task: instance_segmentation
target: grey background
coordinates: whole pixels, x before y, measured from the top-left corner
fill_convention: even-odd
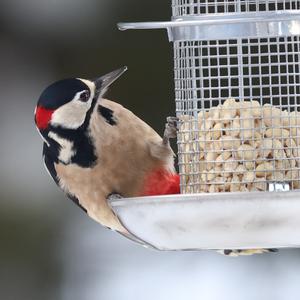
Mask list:
[[[223,299],[298,299],[300,291],[300,250],[285,250],[277,254],[237,258],[227,258],[210,251],[194,252],[158,252],[142,248],[114,233],[106,230],[90,219],[65,197],[52,181],[43,167],[41,156],[42,142],[35,129],[33,118],[34,107],[41,91],[49,84],[58,79],[69,77],[91,78],[102,75],[125,64],[130,68],[125,76],[115,83],[109,93],[109,98],[117,101],[133,111],[162,134],[165,117],[174,114],[172,59],[172,49],[164,31],[119,32],[116,27],[117,21],[128,21],[169,20],[171,13],[169,1],[107,0],[29,0],[25,1],[11,0],[2,0],[0,12],[0,90],[1,94],[0,131],[1,146],[0,151],[0,298],[4,300],[27,299],[91,300],[96,299],[114,300],[121,299],[200,299],[204,300]]]

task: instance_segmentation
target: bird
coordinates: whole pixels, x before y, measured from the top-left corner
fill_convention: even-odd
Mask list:
[[[49,85],[40,95],[35,109],[34,118],[36,126],[43,140],[43,158],[46,168],[55,182],[65,193],[68,197],[80,207],[93,219],[106,227],[124,234],[128,233],[108,204],[108,200],[112,197],[132,197],[169,194],[176,194],[180,193],[179,176],[174,169],[174,153],[170,146],[169,139],[176,137],[176,117],[168,117],[163,137],[162,137],[146,123],[120,104],[104,98],[105,94],[110,86],[126,71],[128,67],[123,67],[92,80],[77,78],[62,79]]]
[[[132,239],[134,239],[123,226],[108,204],[108,200],[116,198],[176,194],[180,194],[180,179],[174,167],[174,153],[170,147],[169,138],[176,138],[178,117],[167,117],[163,138],[147,124],[130,111],[118,103],[104,98],[105,94],[110,86],[126,71],[128,67],[123,67],[93,80],[77,78],[72,78],[60,80],[51,84],[41,93],[35,109],[34,118],[37,129],[43,139],[43,158],[45,166],[53,180],[64,192],[67,196],[93,219],[107,228],[114,230]],[[273,252],[277,249],[233,250],[218,250],[222,255],[231,256],[250,255],[256,253]]]

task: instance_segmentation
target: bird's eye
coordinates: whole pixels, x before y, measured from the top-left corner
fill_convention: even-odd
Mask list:
[[[90,92],[87,90],[85,91],[83,91],[80,95],[79,100],[83,102],[87,102],[89,100],[90,96]]]

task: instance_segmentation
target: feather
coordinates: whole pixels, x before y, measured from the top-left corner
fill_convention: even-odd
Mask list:
[[[175,173],[171,173],[167,171],[164,169],[158,169],[153,171],[146,178],[144,184],[144,188],[142,194],[142,196],[167,195],[168,194],[179,194],[180,192],[180,182],[179,175]]]

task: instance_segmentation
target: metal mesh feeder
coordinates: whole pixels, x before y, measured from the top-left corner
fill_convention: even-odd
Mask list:
[[[127,229],[141,240],[159,249],[177,250],[182,249],[219,249],[226,248],[241,249],[265,247],[295,247],[300,245],[300,235],[295,234],[300,224],[300,123],[300,1],[271,0],[267,1],[253,0],[172,0],[173,18],[167,22],[119,23],[120,30],[165,28],[174,47],[174,60],[176,115],[179,119],[178,148],[179,169],[181,180],[181,195],[161,197],[146,197],[112,201],[111,206]]]

